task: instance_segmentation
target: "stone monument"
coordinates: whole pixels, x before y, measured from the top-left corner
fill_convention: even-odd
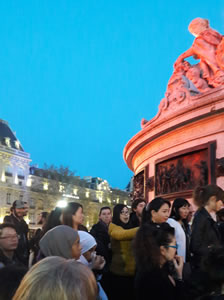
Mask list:
[[[174,71],[168,82],[166,93],[160,103],[157,115],[149,121],[142,119],[141,124],[142,130],[133,137],[126,145],[124,151],[124,158],[129,168],[135,173],[133,198],[144,197],[148,200],[152,200],[155,196],[162,196],[171,200],[181,196],[191,200],[193,188],[198,185],[205,185],[213,182],[224,188],[224,37],[209,26],[208,20],[197,18],[189,24],[189,30],[195,37],[193,44],[188,50],[179,56],[174,65]],[[192,56],[200,62],[192,65],[184,59]]]

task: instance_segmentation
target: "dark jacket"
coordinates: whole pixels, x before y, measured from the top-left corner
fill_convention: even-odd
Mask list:
[[[11,259],[4,255],[4,254],[0,248],[0,268],[3,267],[10,266],[8,265],[13,265],[24,266],[19,260],[16,254],[15,252],[13,256],[12,258],[13,259]]]
[[[221,238],[221,242],[223,247],[224,245],[224,222],[221,222],[217,223],[218,228]]]
[[[110,237],[108,233],[108,227],[104,222],[100,221],[97,224],[93,225],[92,229],[90,230],[90,234],[96,239],[97,245],[96,251],[98,255],[100,255],[104,257],[106,261],[106,270],[109,265],[110,264],[112,255],[111,252]]]
[[[169,274],[165,268],[160,269],[155,269],[151,271],[142,271],[144,272],[137,271],[135,279],[135,292],[136,300],[157,300],[161,299],[168,300],[182,300],[186,299],[184,285],[182,281],[175,281],[176,286],[173,285],[168,276]]]
[[[219,231],[217,226],[217,222],[215,222],[205,208],[202,208],[197,211],[193,221],[192,228],[191,240],[190,245],[190,250],[193,255],[192,259],[192,263],[194,267],[198,268],[200,266],[201,258],[207,254],[210,247],[213,246],[219,246],[221,243],[221,239]]]
[[[198,300],[224,300],[224,295],[209,295],[211,296],[206,296],[198,298]]]
[[[132,212],[130,215],[130,221],[132,225],[132,228],[137,227],[141,226],[140,225],[140,222],[135,212]]]
[[[18,246],[16,250],[16,254],[18,258],[23,264],[27,266],[28,265],[29,253],[28,237],[28,233],[29,229],[27,223],[22,219],[23,220],[19,220],[12,214],[9,216],[5,216],[4,221],[4,223],[11,223],[15,226],[17,234],[19,235],[19,241]]]

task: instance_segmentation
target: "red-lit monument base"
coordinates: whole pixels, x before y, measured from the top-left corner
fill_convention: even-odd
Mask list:
[[[135,173],[134,188],[134,198],[144,195],[149,201],[159,195],[172,200],[178,196],[183,196],[191,201],[192,197],[192,191],[196,185],[204,185],[210,183],[215,183],[224,189],[224,87],[222,86],[195,96],[184,96],[176,101],[170,101],[168,108],[160,109],[157,115],[150,121],[143,125],[143,129],[130,140],[125,147],[124,152],[124,158],[128,166]]]

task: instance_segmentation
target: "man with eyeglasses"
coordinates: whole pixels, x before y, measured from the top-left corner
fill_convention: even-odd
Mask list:
[[[20,264],[15,252],[17,248],[18,244],[18,235],[16,231],[14,224],[4,223],[0,225],[0,268],[3,267],[14,264]]]

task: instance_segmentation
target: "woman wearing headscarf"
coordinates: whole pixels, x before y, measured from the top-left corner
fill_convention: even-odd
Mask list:
[[[108,300],[107,296],[104,291],[100,283],[100,282],[102,275],[97,272],[97,270],[102,270],[105,264],[105,260],[102,256],[98,255],[96,255],[96,248],[97,244],[95,238],[90,234],[84,231],[78,231],[79,237],[80,235],[81,254],[79,261],[83,264],[87,266],[94,271],[96,278],[98,286],[98,298],[96,299],[104,300]]]
[[[74,258],[74,259],[78,260],[81,254],[81,252],[80,239],[77,231],[70,227],[65,225],[60,225],[50,230],[44,235],[40,241],[39,245],[40,245],[41,258],[47,257],[50,256],[58,256],[62,257],[66,259],[70,259]]]
[[[117,204],[113,210],[113,217],[112,222],[109,226],[109,233],[111,240],[112,256],[112,260],[110,268],[110,272],[111,286],[110,295],[109,299],[117,299],[117,290],[119,293],[120,299],[134,299],[134,293],[133,286],[134,282],[135,266],[135,262],[132,247],[132,241],[136,234],[138,227],[132,228],[130,221],[130,216],[129,211],[127,206],[122,204]]]

